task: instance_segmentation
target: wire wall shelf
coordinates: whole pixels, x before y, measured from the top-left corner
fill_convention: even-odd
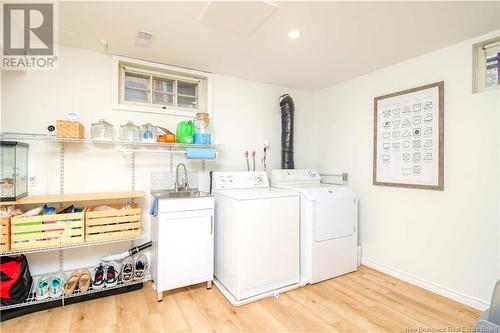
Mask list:
[[[137,147],[162,148],[172,150],[178,150],[188,148],[192,148],[211,149],[215,148],[215,145],[187,144],[181,143],[164,143],[160,142],[152,143],[146,143],[139,141],[133,141],[133,142],[121,140],[114,140],[104,141],[88,139],[60,138],[53,135],[29,133],[23,133],[1,132],[0,135],[0,140],[16,140],[41,141],[59,143],[76,143],[94,145],[119,145],[129,147]]]
[[[99,200],[110,200],[128,198],[141,198],[146,196],[145,192],[135,191],[135,153],[153,151],[170,153],[170,170],[173,170],[173,153],[178,152],[184,153],[186,148],[215,148],[215,145],[206,145],[171,143],[157,143],[127,142],[118,140],[108,141],[99,141],[84,139],[58,138],[54,135],[29,133],[22,133],[0,132],[0,140],[11,141],[34,141],[54,143],[59,145],[59,195],[39,196],[29,196],[14,202],[1,202],[0,205],[8,205],[29,204],[40,201],[59,202]],[[117,146],[131,153],[131,192],[88,193],[83,195],[64,194],[65,148],[66,144],[79,144]],[[96,294],[95,297],[99,297],[99,293],[115,289],[124,288],[151,280],[151,274],[147,271],[143,279],[128,282],[118,281],[117,285],[100,289],[91,288],[85,292],[76,291],[70,296],[64,295],[37,300],[33,287],[42,275],[33,276],[34,280],[29,297],[23,302],[11,305],[0,306],[0,311],[56,301],[60,301],[59,305],[64,306],[65,300],[77,297]],[[132,247],[136,241],[146,239],[144,235],[115,239],[53,246],[41,248],[16,250],[0,253],[0,257],[22,254],[37,253],[52,251],[59,251],[59,273],[64,274],[70,273],[64,270],[64,250],[124,242],[130,241]]]
[[[80,292],[79,290],[75,290],[70,296],[63,295],[55,297],[51,297],[44,299],[37,299],[36,295],[33,291],[34,287],[36,283],[40,277],[48,275],[49,274],[45,274],[40,276],[33,276],[33,282],[32,291],[27,299],[23,302],[11,305],[4,306],[0,306],[0,311],[4,311],[10,309],[18,308],[38,304],[56,301],[61,301],[61,305],[64,305],[64,300],[80,296],[88,295],[120,288],[132,285],[143,283],[151,280],[151,274],[147,271],[144,278],[139,280],[133,280],[129,282],[118,281],[117,285],[111,287],[107,286],[100,289],[95,289],[91,286],[88,291],[84,292]],[[92,272],[92,267],[88,269]]]
[[[0,252],[0,256],[11,256],[21,254],[39,253],[46,252],[61,250],[76,248],[88,247],[101,245],[112,244],[123,242],[132,241],[137,241],[145,237],[141,235],[137,236],[117,239],[98,241],[78,243],[48,247],[29,249],[16,250],[5,252]]]

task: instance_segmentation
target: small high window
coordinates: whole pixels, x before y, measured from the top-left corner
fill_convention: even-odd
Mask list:
[[[172,114],[188,115],[200,112],[209,112],[209,88],[210,74],[171,66],[131,60],[127,61],[118,58],[114,65],[118,67],[116,88],[117,94],[115,109]]]
[[[500,84],[500,36],[492,39],[473,45],[474,67],[474,71],[473,92],[478,92],[498,88]]]

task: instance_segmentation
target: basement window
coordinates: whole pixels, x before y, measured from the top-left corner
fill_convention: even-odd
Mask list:
[[[206,112],[210,114],[210,86],[211,76],[207,73],[165,65],[146,62],[138,60],[116,57],[114,64],[117,69],[114,87],[115,95],[115,109],[143,112],[147,112],[191,116],[198,112]]]
[[[474,45],[473,48],[474,67],[473,76],[473,92],[479,92],[498,88],[500,84],[500,37],[497,37]]]

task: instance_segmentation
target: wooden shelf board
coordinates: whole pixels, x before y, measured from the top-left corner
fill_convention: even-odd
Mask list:
[[[0,202],[0,206],[23,205],[49,203],[76,202],[89,201],[110,200],[119,199],[138,198],[142,198],[146,196],[146,193],[143,191],[131,191],[129,192],[114,192],[92,193],[73,194],[53,195],[44,195],[28,196],[24,198],[20,199],[16,201]]]

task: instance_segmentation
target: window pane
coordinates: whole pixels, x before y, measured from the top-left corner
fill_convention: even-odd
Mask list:
[[[153,102],[154,104],[169,105],[173,105],[173,95],[169,94],[158,93],[154,93],[153,96],[154,102]]]
[[[174,80],[168,80],[164,79],[154,78],[154,91],[158,92],[169,93],[173,93]]]
[[[132,101],[139,102],[148,103],[149,100],[148,95],[149,92],[140,90],[125,88],[125,100],[128,101]]]
[[[487,54],[486,61],[486,80],[485,84],[487,88],[494,87],[495,87],[500,84],[499,83],[499,78],[500,74],[499,69],[500,56],[500,52],[496,53],[490,54]]]
[[[194,83],[178,82],[177,87],[177,94],[181,95],[196,96],[197,96],[197,90],[198,84]]]
[[[125,75],[125,87],[130,88],[149,90],[149,81],[150,77],[149,76],[130,73],[126,72]]]
[[[198,106],[197,99],[196,97],[192,97],[178,96],[178,106],[182,107],[197,108]]]

